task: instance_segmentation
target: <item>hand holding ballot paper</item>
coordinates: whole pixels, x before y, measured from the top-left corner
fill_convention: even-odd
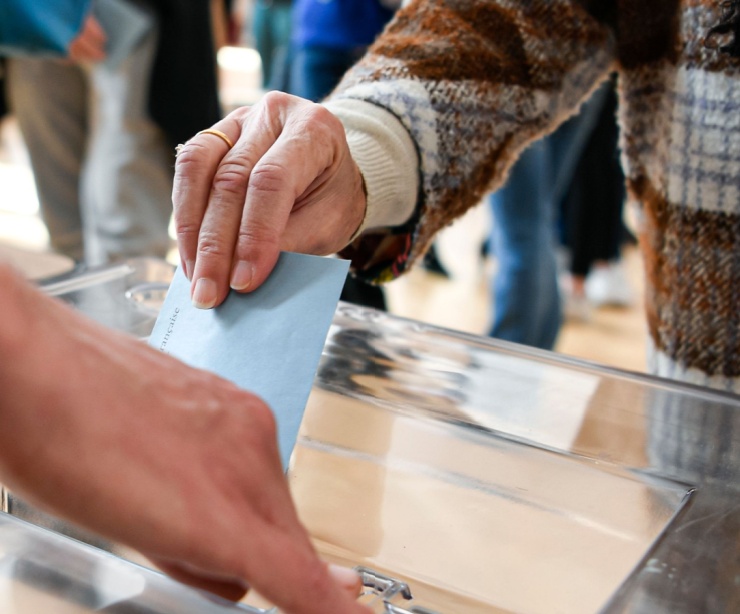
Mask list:
[[[291,501],[277,444],[285,404],[272,409],[259,397],[212,373],[185,365],[165,352],[178,346],[178,335],[188,334],[188,313],[179,311],[172,331],[167,321],[173,314],[163,311],[164,334],[170,333],[164,353],[134,338],[104,328],[34,289],[7,266],[0,264],[0,355],[9,358],[0,364],[0,480],[25,500],[143,553],[175,578],[233,599],[239,599],[250,585],[288,614],[367,613],[355,600],[360,580],[351,572],[327,566],[318,559]],[[295,285],[264,286],[264,297],[255,292],[253,303],[225,300],[223,312],[212,309],[211,334],[242,334],[236,346],[248,346],[266,332],[243,329],[237,311],[249,312],[258,327],[266,324],[268,312],[296,314],[294,295],[311,296],[313,279],[324,278],[323,263],[332,268],[344,264],[317,258],[308,268],[290,272]],[[277,314],[259,344],[272,343],[295,355],[305,348],[291,348],[288,341],[271,341],[280,331]],[[231,366],[247,370],[260,356],[250,360],[247,348]],[[305,298],[303,326],[312,326],[314,299]],[[198,351],[215,359],[218,349],[202,337]],[[280,279],[282,265],[296,265],[280,257],[275,280]],[[318,318],[326,326],[327,303]],[[170,305],[177,308],[177,284]],[[194,323],[200,333],[206,333],[205,325]],[[301,366],[307,374],[316,364]]]

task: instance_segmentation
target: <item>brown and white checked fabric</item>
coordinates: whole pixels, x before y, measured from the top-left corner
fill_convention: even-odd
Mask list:
[[[740,393],[740,60],[704,47],[704,34],[722,18],[720,2],[709,0],[481,0],[414,1],[396,17],[359,65],[348,73],[332,97],[367,100],[394,113],[407,128],[418,148],[421,166],[421,192],[416,215],[405,227],[363,235],[346,250],[358,273],[380,282],[400,274],[425,250],[434,233],[503,182],[509,166],[528,142],[550,132],[571,113],[613,69],[619,71],[621,144],[630,201],[641,209],[641,236],[647,275],[647,311],[655,373]]]

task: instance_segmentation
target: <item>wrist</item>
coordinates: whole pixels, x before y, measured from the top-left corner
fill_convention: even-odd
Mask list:
[[[415,211],[419,188],[419,163],[414,143],[405,128],[392,113],[365,101],[346,99],[328,101],[325,105],[344,125],[347,142],[351,155],[360,170],[366,186],[366,211],[362,227],[366,229],[403,225]]]
[[[355,165],[359,174],[360,188],[360,193],[359,200],[361,204],[362,214],[361,220],[348,242],[351,243],[363,232],[366,226],[368,207],[367,205],[368,201],[368,192],[365,178],[361,170]]]

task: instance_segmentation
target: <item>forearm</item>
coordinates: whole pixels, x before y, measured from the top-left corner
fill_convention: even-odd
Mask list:
[[[0,320],[0,356],[4,357],[0,365],[0,382],[3,382],[3,373],[10,363],[10,357],[15,356],[20,348],[19,340],[21,339],[26,328],[24,311],[21,306],[26,302],[27,283],[21,277],[9,264],[0,262],[0,286],[2,290],[0,294],[0,312],[3,316]]]
[[[0,411],[4,411],[9,396],[15,386],[13,380],[24,370],[30,366],[27,362],[34,354],[38,341],[33,327],[34,314],[40,307],[38,299],[42,297],[32,284],[24,278],[20,272],[7,263],[0,262],[0,315],[0,377]]]
[[[356,242],[346,253],[369,278],[386,279],[402,272],[421,254],[433,235],[503,182],[509,168],[526,144],[548,133],[573,112],[613,66],[614,43],[611,29],[593,18],[579,3],[566,0],[542,0],[521,5],[495,2],[477,3],[472,10],[470,3],[433,0],[404,7],[362,61],[347,74],[331,99],[330,105],[344,100],[363,101],[384,108],[400,120],[419,151],[420,187],[416,211],[403,239],[396,232],[395,247],[384,258],[368,247],[369,233],[364,245]],[[376,236],[371,240],[386,247],[388,242]]]
[[[33,313],[38,308],[37,291],[8,264],[0,263],[0,314],[0,392],[0,464],[0,481],[7,481],[11,478],[10,473],[16,471],[22,464],[23,451],[34,447],[37,436],[43,429],[36,428],[36,432],[22,433],[35,419],[31,414],[36,410],[28,402],[28,391],[36,389],[45,376],[39,361],[41,357],[36,355],[37,336],[32,325]]]
[[[3,290],[0,297],[0,307],[3,317],[0,323],[0,388],[0,478],[33,500],[41,493],[43,487],[65,478],[52,475],[64,465],[60,456],[77,445],[71,434],[76,421],[87,422],[96,403],[102,403],[102,395],[91,392],[94,383],[110,371],[117,358],[114,354],[109,359],[101,342],[103,329],[59,301],[44,294],[10,268],[0,265],[0,280]]]
[[[259,398],[214,375],[191,368],[130,336],[106,329],[55,300],[40,293],[0,263],[0,448],[0,479],[24,499],[114,541],[137,549],[182,581],[235,600],[241,598],[248,584],[287,613],[312,614],[319,612],[367,612],[355,601],[360,581],[353,576],[338,585],[315,552],[295,513],[280,462],[273,413]],[[270,569],[256,569],[252,561],[266,561]]]

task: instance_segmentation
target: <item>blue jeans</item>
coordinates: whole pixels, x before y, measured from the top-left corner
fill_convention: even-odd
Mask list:
[[[491,195],[490,202],[494,218],[491,235],[491,247],[498,269],[491,286],[494,308],[493,321],[489,336],[550,350],[554,345],[562,320],[555,254],[555,209],[551,200],[552,187],[551,176],[551,143],[545,139],[533,144],[524,152],[516,163],[505,186]]]
[[[328,95],[338,83],[343,75],[362,55],[364,48],[351,49],[347,50],[318,47],[300,47],[293,50],[293,60],[291,70],[291,83],[290,92],[298,96],[314,101],[319,101]]]
[[[266,2],[262,0],[255,4],[254,8],[252,26],[256,48],[261,58],[263,87],[268,90],[288,91],[289,86],[291,61],[290,54],[290,42],[292,11],[291,3],[285,2]]]
[[[507,183],[489,197],[494,219],[491,234],[491,251],[499,266],[491,287],[494,312],[489,336],[544,349],[553,349],[562,321],[562,310],[557,276],[556,253],[556,213],[560,201],[568,187],[584,145],[603,104],[607,90],[602,86],[584,106],[580,114],[569,121],[552,134],[534,143],[524,151],[511,170]]]

